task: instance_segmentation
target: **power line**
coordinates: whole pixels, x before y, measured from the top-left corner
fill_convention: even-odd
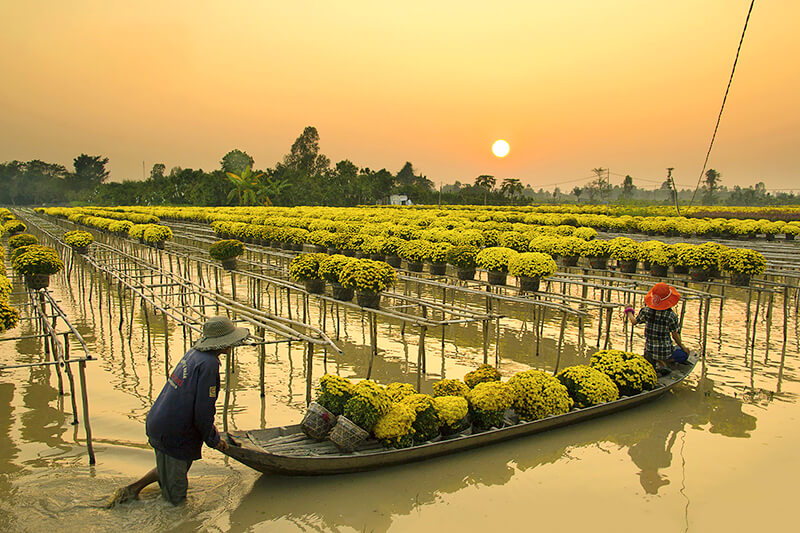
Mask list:
[[[732,82],[735,71],[748,24],[754,6],[755,0],[751,0],[751,3],[747,15],[731,72],[717,120],[700,175],[689,205],[693,204],[694,200],[707,166],[710,155],[715,139],[721,120],[722,115]]]

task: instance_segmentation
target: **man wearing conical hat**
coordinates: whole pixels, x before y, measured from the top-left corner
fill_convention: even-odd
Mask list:
[[[146,421],[146,432],[149,443],[155,450],[156,467],[139,480],[117,490],[109,503],[108,507],[137,498],[143,488],[155,482],[159,483],[163,497],[175,505],[185,501],[188,485],[188,471],[193,461],[201,458],[202,445],[222,451],[229,446],[220,437],[214,424],[215,404],[220,385],[219,358],[222,354],[230,355],[232,347],[242,344],[249,335],[247,328],[236,327],[230,319],[221,316],[209,319],[203,326],[203,336],[184,356],[176,365],[161,392],[148,413]]]
[[[688,352],[682,342],[680,334],[680,322],[678,316],[672,308],[680,301],[681,296],[674,287],[665,283],[656,283],[645,296],[645,306],[634,318],[634,310],[631,306],[625,309],[626,319],[635,325],[645,323],[645,346],[644,355],[655,367],[659,375],[665,375],[670,373],[667,367],[667,362],[671,360],[684,361]],[[673,339],[680,349],[676,351]]]

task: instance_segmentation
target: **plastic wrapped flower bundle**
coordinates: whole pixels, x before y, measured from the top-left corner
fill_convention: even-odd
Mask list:
[[[638,354],[616,350],[601,350],[592,355],[590,361],[590,366],[602,372],[611,378],[618,387],[620,395],[628,396],[638,394],[645,391],[654,389],[657,385],[657,375],[652,365],[642,356]]]
[[[615,383],[605,374],[587,365],[578,365],[563,369],[556,377],[566,388],[578,408],[584,408],[616,400],[619,398],[619,391]]]
[[[500,381],[501,376],[498,370],[492,366],[487,364],[483,364],[475,370],[467,373],[464,377],[464,381],[469,388],[472,389],[477,385],[484,382]]]
[[[330,374],[325,374],[320,380],[319,385],[317,390],[318,394],[316,401],[335,415],[343,415],[345,404],[349,401],[352,396],[353,390],[353,385],[349,380]]]
[[[434,397],[445,396],[458,396],[465,397],[470,389],[465,383],[459,380],[451,379],[443,379],[433,384]]]
[[[512,406],[514,399],[514,391],[512,387],[505,383],[497,381],[479,383],[468,393],[467,398],[473,423],[477,428],[503,427],[504,412]]]
[[[395,448],[405,448],[411,446],[414,442],[414,430],[412,426],[415,420],[416,414],[412,406],[400,403],[393,403],[387,413],[378,419],[374,427],[374,435],[385,446]]]
[[[443,435],[448,435],[462,431],[468,426],[467,413],[468,415],[468,403],[465,397],[459,396],[451,396],[445,395],[433,397],[433,406],[436,411],[440,430]]]
[[[433,397],[425,394],[412,394],[404,398],[400,403],[411,407],[415,413],[415,419],[412,426],[414,430],[413,438],[415,443],[419,443],[427,441],[435,437],[439,432],[439,421],[433,403]]]
[[[534,369],[517,373],[508,381],[508,385],[513,388],[514,399],[513,404],[514,410],[521,419],[531,421],[568,412],[572,407],[573,403],[566,387],[555,378],[543,372]]]
[[[345,405],[343,415],[360,427],[368,432],[372,431],[378,419],[390,410],[392,403],[384,387],[370,380],[364,380],[353,386],[352,392],[352,396]]]
[[[411,384],[405,383],[391,383],[386,387],[386,391],[390,399],[394,402],[399,402],[408,396],[413,395],[417,393],[416,389]]]

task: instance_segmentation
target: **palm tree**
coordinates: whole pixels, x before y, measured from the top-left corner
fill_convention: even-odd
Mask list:
[[[505,178],[501,186],[501,192],[502,194],[511,198],[512,202],[516,196],[520,195],[524,189],[519,179],[515,178]]]
[[[253,173],[252,169],[248,166],[238,175],[232,172],[225,172],[228,178],[235,188],[230,191],[227,198],[229,202],[233,200],[233,198],[237,198],[239,205],[254,205],[259,202],[257,199],[260,185],[259,180],[264,174],[261,172],[257,174]]]
[[[707,205],[713,203],[715,193],[719,188],[719,182],[722,175],[714,169],[708,169],[705,174],[705,178],[706,190],[704,196],[704,201]]]
[[[488,192],[495,186],[496,180],[494,176],[490,175],[479,175],[475,180],[475,186],[483,188],[485,190],[484,195],[484,205],[486,205]]]

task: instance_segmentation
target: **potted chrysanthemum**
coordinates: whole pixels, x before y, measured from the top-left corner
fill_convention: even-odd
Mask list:
[[[65,243],[71,247],[77,254],[86,254],[90,245],[94,242],[94,238],[92,234],[86,231],[74,230],[65,233],[63,238]]]
[[[319,264],[318,273],[323,279],[331,285],[333,297],[338,300],[343,301],[351,301],[354,295],[354,289],[343,287],[339,281],[342,269],[347,265],[353,262],[357,261],[357,259],[340,254],[334,254],[322,259]]]
[[[509,261],[519,253],[514,250],[503,247],[491,247],[481,250],[476,256],[476,264],[487,271],[488,282],[493,285],[505,285],[508,272]]]
[[[64,264],[54,249],[36,245],[27,246],[25,252],[16,256],[12,263],[14,270],[24,277],[28,287],[35,290],[45,288],[49,286],[49,279],[50,275],[56,274],[64,268]]]
[[[363,307],[379,309],[381,293],[396,283],[397,275],[393,268],[385,262],[374,261],[367,259],[360,259],[344,266],[341,271],[339,281],[343,287],[356,290],[358,304]]]
[[[307,292],[314,294],[319,294],[324,291],[325,281],[319,273],[319,268],[320,262],[328,258],[327,254],[315,253],[308,253],[306,254],[301,254],[292,259],[289,266],[289,270],[291,277],[296,281],[303,282]]]
[[[541,278],[552,275],[556,270],[556,264],[550,255],[537,252],[524,252],[515,256],[509,261],[508,270],[510,274],[518,278],[520,285],[520,289],[524,291],[538,291]]]
[[[215,242],[209,248],[209,255],[214,259],[220,261],[224,269],[230,271],[236,270],[237,266],[237,257],[244,253],[244,246],[241,241],[234,239],[228,239]]]
[[[476,261],[476,257],[479,252],[478,246],[468,245],[458,245],[448,249],[446,258],[447,262],[455,267],[458,279],[463,280],[473,280],[475,275],[475,270],[477,265]]]

